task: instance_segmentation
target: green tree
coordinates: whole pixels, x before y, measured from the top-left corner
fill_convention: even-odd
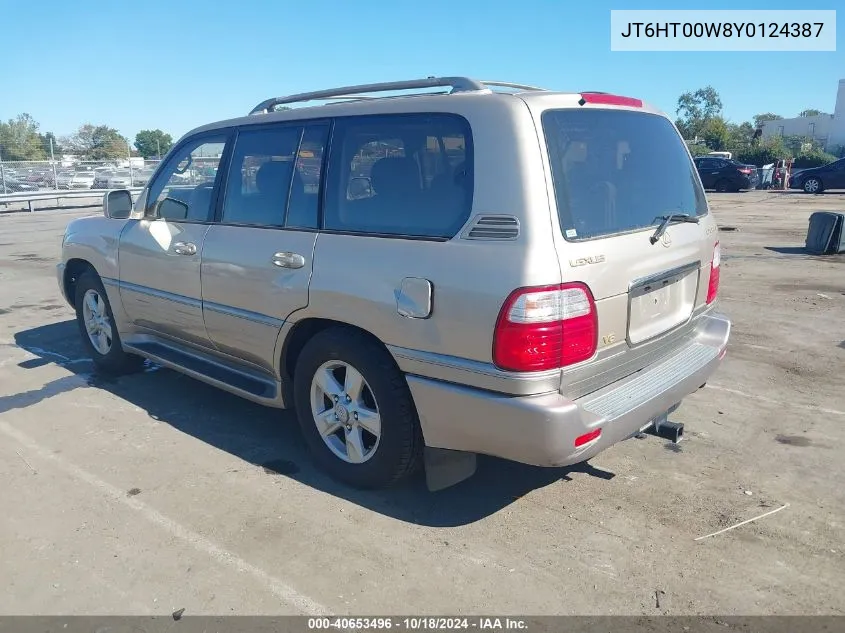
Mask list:
[[[688,144],[689,150],[693,157],[701,156],[709,154],[711,150],[704,144],[699,143],[697,144]]]
[[[781,120],[784,118],[782,116],[772,113],[763,113],[754,116],[753,118],[755,127],[758,128],[762,127],[764,122],[769,121]]]
[[[717,91],[710,85],[692,92],[686,92],[679,97],[676,112],[678,116],[676,124],[686,139],[691,139],[702,134],[704,128],[708,121],[721,116],[722,108],[722,103]]]
[[[706,144],[711,151],[721,151],[726,150],[730,140],[730,133],[727,123],[720,117],[714,117],[707,120],[703,125],[698,133],[704,140]]]
[[[754,138],[755,128],[750,122],[744,122],[738,125],[736,124],[727,124],[729,139],[727,145],[729,150],[736,152],[750,148],[753,144],[755,140]]]
[[[43,160],[47,157],[41,144],[41,138],[38,132],[39,125],[29,114],[23,113],[13,119],[9,119],[6,123],[0,122],[0,153],[3,159],[10,161]]]
[[[85,160],[110,160],[128,157],[130,151],[129,140],[121,135],[116,129],[103,125],[84,124],[74,135],[62,141],[66,146]]]
[[[745,150],[740,151],[733,157],[738,161],[742,163],[755,165],[759,167],[764,165],[773,163],[777,160],[788,158],[792,156],[788,149],[784,146],[783,141],[780,137],[773,137],[759,141],[753,146]]]
[[[794,158],[793,168],[800,169],[815,167],[828,164],[838,159],[836,156],[826,152],[819,148],[814,147],[809,150],[799,154]]]
[[[172,136],[159,129],[153,130],[143,130],[138,132],[135,137],[135,145],[139,154],[146,159],[153,158],[159,158],[167,153],[173,144]]]
[[[808,117],[821,115],[823,114],[820,110],[814,109],[806,109],[799,113],[798,117]]]
[[[40,143],[44,153],[47,158],[54,157],[60,157],[63,150],[54,134],[51,132],[47,132],[47,133],[39,135],[40,139]],[[52,155],[51,152],[51,146],[52,148]]]

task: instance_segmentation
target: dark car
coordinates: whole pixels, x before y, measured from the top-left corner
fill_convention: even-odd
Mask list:
[[[694,161],[703,185],[705,189],[713,189],[719,192],[738,191],[745,189],[753,189],[755,185],[756,170],[749,166],[730,160],[717,157],[704,156],[695,158]]]
[[[845,158],[844,158],[822,166],[806,169],[792,176],[789,186],[790,189],[800,189],[807,193],[820,193],[823,191],[833,189],[845,189]]]
[[[24,181],[13,178],[5,177],[0,184],[0,194],[5,193],[20,193],[24,192],[37,191],[38,187]]]

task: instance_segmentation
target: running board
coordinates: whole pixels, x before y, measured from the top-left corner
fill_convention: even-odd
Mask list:
[[[272,407],[285,408],[279,384],[273,378],[245,368],[228,366],[219,360],[194,349],[188,350],[181,349],[171,344],[165,344],[153,339],[146,338],[143,340],[123,342],[123,346],[127,352],[135,353],[152,361],[201,381],[252,401]]]

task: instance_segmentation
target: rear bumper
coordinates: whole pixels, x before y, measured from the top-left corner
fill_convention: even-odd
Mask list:
[[[583,462],[616,443],[632,436],[652,420],[681,402],[683,398],[699,389],[717,369],[726,350],[731,324],[727,317],[720,315],[703,315],[698,337],[660,362],[580,399],[571,400],[558,393],[519,397],[508,396],[411,375],[407,378],[419,414],[426,446],[486,454],[537,466],[562,466]],[[600,427],[601,433],[595,440],[576,448],[575,439]]]

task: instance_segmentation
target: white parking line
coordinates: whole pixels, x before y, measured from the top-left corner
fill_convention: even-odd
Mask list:
[[[14,440],[27,449],[30,455],[35,455],[44,460],[51,462],[57,467],[75,478],[85,482],[102,493],[144,516],[145,518],[214,560],[239,572],[249,574],[265,586],[278,598],[305,615],[327,615],[331,613],[327,607],[299,592],[278,578],[217,545],[203,536],[169,518],[134,497],[127,497],[125,492],[58,456],[22,432],[0,419],[0,433]]]
[[[841,411],[833,409],[800,403],[778,400],[757,394],[752,394],[715,384],[708,383],[707,388],[713,389],[730,393],[780,406],[786,406],[822,413],[845,416],[845,411]]]

